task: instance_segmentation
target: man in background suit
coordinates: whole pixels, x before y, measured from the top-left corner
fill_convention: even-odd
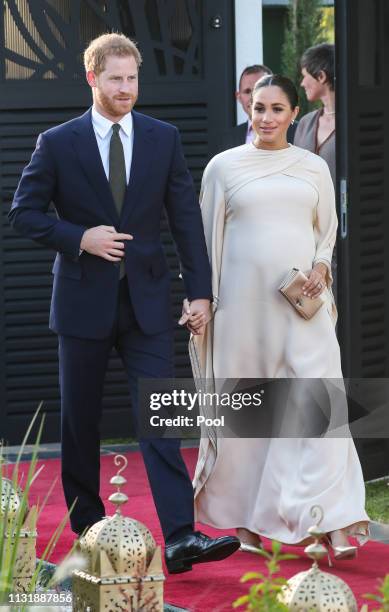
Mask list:
[[[257,80],[264,76],[273,74],[270,68],[264,65],[258,64],[246,67],[242,72],[239,82],[239,89],[235,93],[236,98],[240,103],[248,118],[248,120],[225,131],[220,138],[217,153],[243,144],[252,142],[255,137],[255,133],[252,127],[251,120],[251,97],[254,86]],[[289,143],[293,143],[294,135],[297,124],[295,123],[288,128],[287,137]]]
[[[93,107],[83,115],[40,134],[30,162],[23,172],[10,213],[11,222],[17,231],[57,251],[53,270],[54,278],[49,327],[58,334],[61,397],[62,481],[68,508],[77,500],[71,518],[72,529],[79,535],[106,514],[99,493],[99,461],[100,421],[104,378],[111,349],[116,346],[127,374],[135,419],[138,423],[138,378],[173,378],[173,323],[170,307],[170,276],[161,243],[160,230],[161,212],[165,207],[181,261],[184,280],[192,317],[207,317],[211,295],[211,277],[199,206],[182,152],[177,128],[132,111],[138,95],[138,73],[141,57],[136,45],[124,35],[106,34],[92,41],[84,55],[87,80],[93,92]],[[194,530],[192,485],[180,452],[180,441],[175,439],[140,439],[140,446],[166,544],[165,555],[168,570],[173,573],[189,571],[194,563],[223,559],[238,549],[239,539],[231,537],[212,539]],[[56,208],[57,217],[47,215],[51,200]]]

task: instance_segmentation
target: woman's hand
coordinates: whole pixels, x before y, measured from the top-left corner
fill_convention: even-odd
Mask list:
[[[194,300],[190,303],[187,299],[184,299],[183,303],[181,319],[178,321],[179,325],[186,325],[190,332],[195,335],[201,335],[205,332],[205,327],[211,317],[210,306],[210,301],[202,299]]]
[[[323,263],[317,263],[308,275],[308,281],[304,284],[303,289],[303,294],[314,299],[318,297],[323,291],[326,287],[326,283],[327,267]]]

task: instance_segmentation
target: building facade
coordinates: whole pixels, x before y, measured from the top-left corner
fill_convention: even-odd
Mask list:
[[[4,0],[0,7],[0,178],[2,217],[0,237],[0,437],[12,443],[19,443],[38,404],[43,401],[47,419],[44,436],[47,441],[59,439],[59,409],[57,339],[47,328],[52,279],[51,268],[55,254],[15,234],[9,226],[7,215],[20,173],[31,156],[39,132],[82,113],[91,104],[90,91],[85,82],[81,59],[82,51],[90,39],[106,31],[122,31],[137,40],[144,58],[140,81],[138,110],[174,124],[180,129],[185,154],[197,188],[210,153],[214,150],[219,133],[240,120],[234,95],[237,79],[244,65],[263,62],[262,18],[266,29],[266,12],[269,8],[285,10],[285,2],[253,0],[147,0],[143,2],[90,0]],[[388,147],[389,113],[386,103],[389,91],[389,74],[385,67],[389,59],[389,4],[384,0],[336,0],[338,191],[339,233],[339,332],[345,376],[357,379],[382,379],[389,378],[389,243],[386,237],[389,227]],[[131,434],[126,383],[119,360],[113,354],[106,381],[102,430],[104,438]],[[358,441],[368,476],[389,472],[389,447],[386,438]],[[163,241],[171,268],[174,312],[178,319],[183,293],[175,251],[166,222],[162,219]],[[176,328],[176,364],[178,377],[190,375],[186,331]],[[368,391],[363,406],[353,407],[360,417],[387,401],[377,385],[373,394]]]
[[[0,236],[0,436],[12,443],[20,442],[33,413],[42,400],[47,416],[44,435],[45,440],[59,440],[59,407],[57,339],[48,329],[48,317],[52,280],[51,269],[55,253],[17,235],[9,226],[7,215],[19,177],[33,150],[39,133],[84,112],[91,104],[90,88],[86,85],[81,53],[92,38],[107,31],[121,31],[138,41],[144,60],[140,76],[140,93],[137,110],[172,123],[179,128],[187,161],[197,189],[218,133],[234,121],[234,45],[235,29],[233,0],[148,0],[144,2],[72,0],[5,0],[0,7],[0,178],[2,213]],[[125,436],[131,432],[128,405],[127,385],[118,358],[113,354],[106,380],[102,432],[105,437]],[[183,294],[176,256],[166,221],[162,218],[163,241],[171,268],[175,315],[178,320]],[[189,375],[186,330],[176,329],[176,366],[178,375]]]

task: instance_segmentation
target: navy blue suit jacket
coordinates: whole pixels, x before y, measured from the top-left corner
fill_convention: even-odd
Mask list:
[[[108,337],[112,329],[116,310],[119,279],[119,265],[85,252],[79,255],[81,238],[86,229],[100,225],[114,226],[118,231],[133,234],[134,240],[125,242],[125,263],[129,289],[136,318],[144,334],[155,334],[171,328],[173,324],[170,303],[170,276],[160,239],[160,224],[162,209],[166,208],[171,230],[179,252],[186,292],[189,299],[211,298],[211,277],[199,206],[181,148],[178,131],[175,127],[133,111],[134,143],[131,171],[122,212],[119,218],[101,160],[89,110],[84,115],[40,134],[30,162],[24,170],[16,192],[10,214],[11,223],[18,232],[58,251],[53,268],[54,279],[50,318],[50,328],[57,333],[83,338],[99,339]],[[47,213],[51,200],[56,208],[56,217]]]

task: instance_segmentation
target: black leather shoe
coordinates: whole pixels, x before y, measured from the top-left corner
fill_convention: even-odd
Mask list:
[[[230,536],[226,536],[213,539],[198,531],[192,533],[173,543],[165,546],[165,559],[168,571],[172,574],[185,572],[191,570],[193,564],[225,559],[239,549],[240,545],[240,540],[236,537]]]

